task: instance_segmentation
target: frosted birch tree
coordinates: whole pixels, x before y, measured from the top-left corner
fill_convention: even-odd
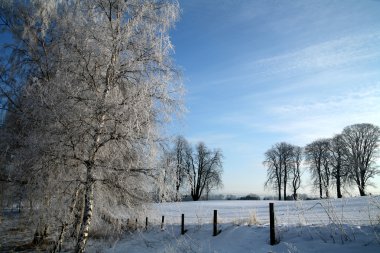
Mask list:
[[[100,219],[111,215],[110,206],[123,205],[131,209],[149,197],[155,166],[155,147],[160,135],[160,128],[178,108],[180,86],[176,83],[177,76],[170,59],[172,48],[168,32],[178,14],[178,5],[175,1],[121,0],[46,1],[35,0],[31,1],[1,1],[1,18],[3,31],[10,33],[14,41],[9,45],[11,52],[1,71],[1,80],[4,94],[8,94],[9,103],[13,103],[22,131],[16,136],[20,141],[20,147],[14,149],[14,176],[27,179],[27,193],[30,199],[39,202],[39,221],[37,227],[43,226],[46,234],[49,227],[54,230],[52,221],[59,222],[59,234],[55,250],[59,250],[69,229],[77,231],[76,253],[84,251],[93,219]]]

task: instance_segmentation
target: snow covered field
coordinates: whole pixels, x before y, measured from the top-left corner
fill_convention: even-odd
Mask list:
[[[380,197],[363,197],[328,200],[302,201],[209,201],[154,204],[149,207],[145,215],[150,218],[148,230],[142,229],[136,232],[128,232],[120,239],[116,241],[91,241],[87,252],[228,252],[346,252],[380,252]],[[279,243],[273,246],[269,246],[269,202],[275,203],[276,237]],[[218,225],[222,232],[217,236],[212,236],[212,217],[214,209],[218,211]],[[185,227],[187,231],[185,235],[180,234],[181,213],[185,214]],[[165,215],[165,229],[160,230],[161,215]]]

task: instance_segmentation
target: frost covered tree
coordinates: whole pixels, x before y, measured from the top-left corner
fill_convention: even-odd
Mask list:
[[[158,202],[177,201],[178,195],[175,184],[176,180],[176,169],[177,169],[175,156],[172,151],[167,145],[163,145],[160,156],[159,155],[158,169],[156,177],[157,178],[155,188],[155,195],[156,193],[155,200]]]
[[[186,168],[186,157],[191,147],[188,141],[182,136],[176,136],[175,138],[167,143],[169,145],[164,145],[162,149],[162,153],[160,157],[160,173],[159,178],[161,183],[156,186],[157,191],[161,192],[159,199],[161,201],[181,201],[182,197],[183,190],[188,186]]]
[[[131,209],[149,197],[155,168],[155,147],[160,138],[160,128],[178,108],[180,86],[170,58],[172,50],[168,30],[179,15],[177,1],[120,0],[18,1],[5,1],[0,2],[0,14],[2,31],[12,35],[12,42],[6,46],[9,53],[3,54],[0,76],[2,96],[7,96],[9,107],[16,116],[21,131],[7,130],[20,144],[11,150],[13,159],[7,167],[12,167],[13,178],[27,181],[25,198],[30,200],[31,211],[36,211],[36,233],[38,238],[52,230],[59,230],[55,251],[59,249],[68,233],[76,234],[76,253],[84,251],[93,219],[99,224],[114,215],[109,207],[123,205]]]
[[[177,136],[174,142],[174,147],[172,152],[175,159],[175,183],[176,195],[175,200],[178,201],[181,199],[180,194],[180,189],[186,182],[186,173],[185,162],[186,156],[189,152],[191,149],[190,145],[186,139],[182,136]]]
[[[365,196],[367,187],[370,182],[370,179],[379,173],[379,170],[375,163],[375,161],[379,148],[380,132],[380,128],[372,124],[362,123],[364,124],[356,124],[345,127],[342,133],[343,141],[347,150],[346,150],[349,163],[349,178],[354,181],[357,186],[361,196]]]

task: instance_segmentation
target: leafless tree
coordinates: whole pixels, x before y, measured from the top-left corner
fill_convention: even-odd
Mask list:
[[[265,159],[263,163],[267,168],[267,180],[265,184],[265,187],[271,187],[278,191],[278,199],[281,200],[282,182],[282,177],[283,171],[279,156],[277,151],[273,146],[272,148],[265,152]]]
[[[212,190],[218,189],[222,187],[223,186],[222,177],[221,177],[222,175],[221,170],[213,170],[209,178],[211,178],[210,179],[206,181],[205,191],[206,193],[206,200],[210,199],[209,198],[209,195]]]
[[[172,46],[169,39],[168,30],[178,16],[178,4],[174,1],[123,0],[107,1],[100,0],[68,1],[4,1],[0,2],[0,14],[3,30],[12,34],[14,41],[8,48],[12,52],[4,55],[9,56],[0,69],[1,93],[7,98],[9,106],[17,115],[21,130],[15,137],[21,145],[13,151],[13,159],[9,166],[13,167],[14,177],[27,181],[27,198],[39,203],[30,210],[35,210],[39,217],[36,226],[38,231],[59,228],[56,251],[58,250],[69,227],[77,232],[76,252],[84,252],[92,220],[112,215],[110,206],[123,205],[131,209],[149,197],[156,163],[155,154],[156,144],[160,137],[160,128],[178,108],[179,88],[174,69],[170,59]],[[54,221],[61,224],[54,228]]]
[[[185,168],[190,188],[191,196],[194,201],[196,201],[200,199],[205,191],[209,191],[214,188],[222,187],[222,183],[221,176],[223,171],[222,162],[222,152],[219,150],[213,150],[208,149],[204,143],[200,142],[196,147],[194,152],[192,152],[192,149],[186,149],[186,155]]]
[[[369,184],[369,180],[379,173],[379,170],[375,163],[376,158],[379,146],[380,131],[379,127],[372,124],[362,123],[364,124],[356,124],[345,127],[342,133],[343,141],[346,147],[349,161],[349,176],[356,184],[361,196],[366,196],[366,188]]]
[[[293,196],[294,200],[298,200],[298,196],[297,192],[301,185],[301,178],[302,174],[301,170],[301,166],[303,158],[303,151],[301,147],[297,146],[293,146],[292,161],[290,169],[291,187],[292,185],[293,192]]]
[[[265,153],[265,159],[263,163],[267,168],[267,180],[264,187],[272,187],[278,191],[278,197],[281,201],[281,192],[283,189],[284,199],[286,199],[287,186],[289,182],[289,177],[291,169],[293,165],[294,153],[294,146],[285,142],[281,142],[276,144],[270,149]]]
[[[342,198],[342,189],[343,185],[349,183],[348,178],[348,171],[349,165],[347,157],[347,150],[342,135],[338,134],[333,137],[330,141],[330,146],[329,144],[330,152],[330,164],[332,169],[331,174],[335,181],[335,185],[337,193],[337,198]]]
[[[308,162],[311,173],[312,173],[312,177],[314,181],[314,185],[319,189],[320,198],[323,198],[323,190],[325,190],[326,197],[329,197],[329,191],[331,174],[329,160],[329,144],[330,146],[329,140],[325,139],[320,139],[308,144],[305,148],[305,154],[306,162]]]

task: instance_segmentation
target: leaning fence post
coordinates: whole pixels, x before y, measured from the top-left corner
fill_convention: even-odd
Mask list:
[[[164,216],[162,216],[161,229],[162,231],[164,227]]]
[[[274,213],[274,205],[273,203],[269,203],[270,220],[270,245],[272,245],[276,244],[275,234]]]
[[[218,235],[217,224],[217,210],[214,210],[213,225],[213,236],[217,236]]]
[[[181,235],[185,234],[186,230],[185,232],[184,225],[184,214],[182,214],[181,221]]]

